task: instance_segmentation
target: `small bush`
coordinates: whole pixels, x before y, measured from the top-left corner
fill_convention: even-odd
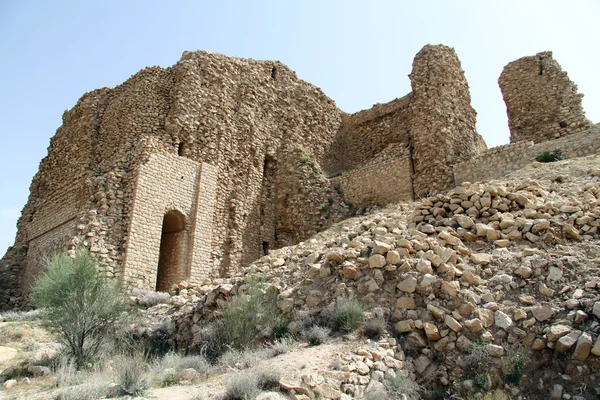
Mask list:
[[[394,378],[387,379],[383,382],[390,399],[400,399],[404,394],[410,399],[420,399],[420,392],[422,392],[422,387],[420,386],[414,381],[409,377],[399,375]]]
[[[552,152],[545,152],[541,154],[536,157],[536,161],[543,163],[555,162],[556,161],[563,160],[562,150],[560,149],[556,149]]]
[[[65,357],[57,358],[53,370],[52,377],[55,385],[58,389],[54,398],[57,400],[94,400],[105,396],[107,387],[110,382],[110,377],[106,374],[81,370],[78,371],[73,361]]]
[[[251,345],[255,340],[258,333],[267,330],[272,330],[277,326],[281,325],[283,318],[282,314],[277,305],[277,293],[275,289],[269,288],[265,288],[264,284],[255,281],[247,282],[248,288],[246,293],[233,296],[226,304],[222,310],[223,316],[217,327],[220,331],[219,334],[229,346],[235,349],[242,349]]]
[[[386,330],[385,322],[380,319],[372,319],[365,322],[363,329],[364,335],[368,338],[372,340],[378,340],[382,337]]]
[[[172,351],[174,346],[172,340],[176,332],[177,326],[170,320],[165,320],[148,335],[146,339],[146,347],[149,353],[153,355],[162,355]]]
[[[145,390],[149,387],[148,366],[148,359],[142,352],[135,352],[129,355],[121,355],[116,358],[113,366],[117,379],[123,394],[127,395],[136,396],[143,394]]]
[[[521,353],[517,353],[510,357],[509,361],[510,365],[509,366],[509,370],[505,377],[505,381],[512,384],[519,384],[523,376],[525,367],[525,358]]]
[[[309,161],[309,156],[305,154],[302,154],[299,159],[300,163],[305,164]]]
[[[329,328],[318,326],[313,326],[307,330],[304,334],[308,343],[312,346],[320,345],[325,342],[328,338],[331,332]]]
[[[285,336],[278,339],[274,342],[270,344],[268,348],[272,354],[271,357],[274,357],[278,355],[284,354],[290,351],[297,346],[298,342],[294,337],[290,336]]]
[[[219,358],[219,364],[228,368],[233,368],[246,369],[251,367],[258,363],[258,361],[269,358],[266,353],[264,348],[262,349],[249,349],[245,350],[229,349]]]
[[[135,289],[132,292],[133,295],[137,297],[137,302],[141,305],[149,308],[159,304],[167,303],[169,301],[170,297],[169,293],[151,291],[147,290]]]
[[[198,374],[203,375],[207,374],[211,367],[210,363],[202,355],[194,355],[184,356],[172,352],[167,354],[159,361],[155,365],[152,369],[152,374],[154,382],[161,386],[168,386],[178,383],[183,377],[184,370],[191,368],[195,370]]]
[[[22,311],[11,311],[0,314],[0,322],[28,321],[38,320],[44,318],[44,311],[41,309],[34,309],[36,310]]]
[[[330,316],[329,324],[334,331],[348,333],[353,331],[359,327],[364,317],[363,313],[365,308],[354,299],[346,299],[336,302],[332,310],[329,312]]]
[[[281,373],[277,371],[259,371],[257,374],[257,385],[260,390],[266,391],[270,391],[279,388],[279,382],[281,378]]]
[[[101,347],[113,334],[120,318],[125,302],[115,280],[110,280],[98,269],[96,261],[91,257],[87,251],[80,251],[72,258],[65,253],[57,255],[49,262],[48,269],[35,283],[32,290],[32,300],[37,306],[46,308],[47,317],[52,328],[59,333],[60,338],[70,352],[77,368],[81,368],[95,361]]]
[[[242,373],[233,377],[227,382],[225,400],[250,400],[255,398],[260,392],[257,376],[255,373]]]

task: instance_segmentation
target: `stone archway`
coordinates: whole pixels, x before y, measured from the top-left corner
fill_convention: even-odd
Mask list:
[[[185,279],[185,255],[184,251],[186,234],[185,227],[185,216],[180,212],[176,210],[172,210],[165,214],[163,219],[159,259],[157,271],[156,288],[157,291],[168,291],[172,285],[177,283]]]

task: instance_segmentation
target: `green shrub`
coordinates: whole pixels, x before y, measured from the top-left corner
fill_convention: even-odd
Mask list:
[[[284,354],[290,351],[297,346],[298,342],[294,337],[290,336],[285,336],[278,339],[268,346],[268,350],[272,357],[279,355]]]
[[[299,159],[300,163],[305,164],[309,161],[309,156],[305,154],[302,154]]]
[[[329,328],[318,326],[311,326],[304,334],[304,335],[309,345],[314,346],[319,345],[325,342],[328,338],[331,332]]]
[[[509,370],[505,377],[505,381],[512,384],[516,384],[520,383],[524,373],[525,365],[525,357],[521,353],[517,353],[510,357],[509,361],[510,365],[509,366]]]
[[[24,311],[10,311],[0,314],[0,322],[28,321],[38,320],[44,318],[43,310],[39,309]]]
[[[235,349],[242,349],[248,347],[255,341],[256,337],[259,332],[272,330],[276,327],[282,324],[283,316],[277,305],[277,291],[272,288],[266,288],[264,284],[256,281],[252,281],[247,283],[248,288],[246,293],[235,295],[226,303],[222,310],[223,317],[220,321],[218,328],[222,337],[227,345]]]
[[[563,160],[562,150],[560,149],[556,149],[552,152],[548,152],[548,151],[541,154],[536,157],[536,161],[544,163],[554,162],[556,161]]]
[[[119,322],[125,303],[116,281],[108,279],[98,270],[96,261],[91,257],[87,251],[80,251],[72,258],[65,254],[56,255],[49,263],[47,271],[35,283],[32,290],[32,300],[35,305],[46,309],[48,321],[53,329],[58,332],[60,339],[66,346],[78,369],[94,362],[102,346],[110,338]]]
[[[160,386],[167,386],[177,384],[180,380],[184,378],[183,371],[192,367],[199,375],[206,375],[212,367],[205,357],[198,355],[190,355],[186,356],[171,352],[166,354],[163,358],[156,362],[152,370],[153,381]]]
[[[372,340],[378,340],[382,337],[386,330],[385,322],[380,319],[372,319],[365,322],[363,328],[364,335],[368,338]]]
[[[337,301],[334,305],[333,308],[330,312],[330,320],[329,322],[331,327],[334,331],[348,333],[353,331],[359,327],[364,318],[363,311],[364,313],[364,307],[354,299],[345,299]]]

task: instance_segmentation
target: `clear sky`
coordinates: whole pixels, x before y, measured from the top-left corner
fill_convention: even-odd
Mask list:
[[[0,139],[0,258],[14,241],[16,221],[28,197],[29,184],[47,150],[50,138],[60,125],[63,111],[74,106],[82,93],[101,87],[117,85],[139,70],[150,65],[170,66],[177,62],[184,50],[208,50],[234,56],[281,61],[297,72],[299,77],[320,87],[344,111],[353,112],[403,96],[410,91],[409,75],[413,57],[423,45],[441,43],[454,47],[460,59],[471,89],[472,103],[477,112],[478,130],[490,147],[508,143],[509,137],[505,108],[497,81],[504,65],[518,58],[549,49],[584,95],[583,105],[589,119],[600,123],[600,82],[598,78],[600,25],[600,2],[596,0],[486,0],[366,1],[342,0],[214,1],[116,0],[88,1],[0,0]]]

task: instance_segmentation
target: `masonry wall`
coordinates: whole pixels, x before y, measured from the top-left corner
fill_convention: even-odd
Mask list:
[[[201,263],[195,266],[193,277],[191,266],[193,260],[210,259],[210,246],[195,246],[196,241],[210,244],[212,231],[212,215],[206,215],[206,211],[210,212],[214,207],[214,190],[207,189],[208,185],[215,185],[217,176],[209,172],[207,177],[202,177],[203,165],[195,161],[174,155],[153,154],[146,163],[140,166],[135,184],[131,223],[128,231],[127,250],[123,268],[125,281],[135,287],[155,289],[161,244],[161,238],[171,243],[162,249],[176,249],[182,258],[176,260],[181,266],[181,270],[174,265],[172,271],[179,275],[176,279],[171,277],[170,280],[175,282],[191,278],[197,280],[211,276],[210,266]],[[171,211],[176,211],[182,214],[184,219],[184,231],[162,236],[164,216]],[[168,257],[174,263],[175,257]],[[200,210],[203,214],[198,217]]]
[[[332,153],[326,168],[330,172],[345,171],[360,167],[369,161],[392,143],[410,143],[410,111],[411,93],[405,96],[384,104],[378,104],[369,109],[352,114],[343,116],[340,129],[336,136],[335,149]]]
[[[523,141],[493,148],[480,154],[476,157],[466,162],[460,163],[454,166],[455,183],[458,185],[465,181],[472,182],[485,181],[499,178],[511,172],[518,170],[535,161],[536,157],[545,152],[552,152],[557,149],[561,149],[564,158],[580,157],[600,153],[600,133],[597,126],[589,130],[558,139],[539,143],[531,141]]]
[[[471,104],[469,88],[458,58],[453,49],[442,45],[427,45],[415,56],[412,72],[410,76],[412,89],[411,116],[411,143],[413,150],[412,155],[414,167],[414,191],[417,198],[444,191],[454,185],[451,166],[458,162],[468,160],[486,147],[484,141],[476,131],[476,113]]]
[[[412,163],[408,149],[403,143],[390,145],[368,163],[361,167],[342,174],[332,179],[333,184],[338,186],[343,193],[345,199],[355,207],[365,204],[373,204],[382,206],[400,201],[413,201],[412,174]]]
[[[279,62],[248,60],[204,52],[186,52],[178,63],[171,68],[147,67],[116,88],[97,90],[84,95],[73,109],[67,111],[32,184],[29,200],[19,221],[15,245],[0,262],[0,272],[8,297],[23,298],[19,280],[31,261],[32,270],[40,269],[27,250],[35,236],[51,232],[65,221],[75,221],[75,230],[66,249],[87,248],[99,259],[108,276],[122,277],[146,287],[152,286],[157,259],[135,261],[129,270],[125,260],[136,239],[127,237],[136,215],[133,198],[137,171],[154,155],[169,155],[211,165],[212,173],[200,176],[201,191],[190,194],[185,183],[179,193],[186,196],[186,213],[190,212],[193,194],[204,200],[206,196],[218,199],[211,207],[198,208],[197,213],[203,217],[195,221],[207,228],[187,236],[207,255],[190,255],[195,276],[212,273],[226,275],[262,254],[266,234],[273,249],[294,240],[301,240],[345,215],[344,207],[326,216],[311,209],[312,205],[332,200],[344,204],[332,188],[323,184],[327,180],[321,168],[341,123],[341,113],[332,101],[317,88],[297,78],[295,73]],[[307,155],[311,161],[310,175],[280,167],[300,164],[298,154]],[[273,160],[275,168],[269,181],[262,178],[266,158]],[[157,218],[146,225],[153,231],[160,223]],[[313,188],[308,180],[313,174],[319,183]],[[136,235],[142,234],[143,227],[134,229]],[[147,244],[158,251],[159,243]],[[290,197],[297,192],[302,195],[298,199]],[[261,208],[261,203],[274,206]]]
[[[578,94],[577,87],[569,78],[567,74],[552,57],[552,52],[542,52],[535,55],[521,58],[506,65],[498,81],[506,104],[511,135],[510,142],[529,141],[539,142],[558,138],[580,132],[589,128],[591,124],[585,117],[581,103],[582,94]]]

